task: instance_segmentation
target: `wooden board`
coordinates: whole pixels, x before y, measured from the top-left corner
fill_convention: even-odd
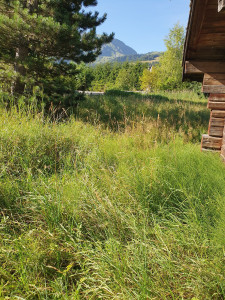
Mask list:
[[[214,33],[202,33],[199,38],[198,43],[202,47],[219,48],[221,48],[223,43],[224,46],[225,40],[225,32],[216,32]]]
[[[216,153],[221,153],[221,150],[217,150],[208,148],[209,149],[203,148],[202,147],[201,151],[206,152],[212,152],[213,153],[218,152]]]
[[[225,102],[221,102],[209,101],[208,104],[208,108],[214,110],[224,110],[225,112]]]
[[[195,0],[193,4],[192,2],[191,8],[189,21],[189,25],[187,31],[187,38],[185,43],[185,54],[187,54],[186,52],[188,52],[189,48],[193,49],[195,51],[197,48],[198,42],[201,32],[202,27],[204,22],[206,7],[207,9],[207,4],[208,0],[204,0],[203,2],[198,0],[197,1]]]
[[[220,150],[222,146],[222,138],[214,137],[212,137],[208,135],[203,135],[202,138],[202,142],[201,144],[202,148],[207,149],[211,149]]]
[[[185,73],[188,74],[196,74],[213,73],[224,73],[225,71],[225,61],[213,61],[207,60],[209,61],[186,61],[185,64]]]
[[[196,78],[196,75],[191,75],[195,72],[199,73],[225,72],[225,67],[220,68],[213,63],[216,62],[224,64],[225,60],[224,54],[225,52],[225,13],[218,13],[218,10],[223,11],[225,0],[191,0],[191,9],[187,31],[183,63],[184,69],[184,79],[189,79]],[[192,62],[195,68],[191,68],[190,66],[186,66],[186,62]],[[208,65],[204,63],[208,61]],[[219,4],[218,1],[222,1]],[[196,60],[197,64],[194,64]],[[197,63],[201,63],[201,66]],[[213,66],[213,69],[210,67]]]
[[[204,74],[203,85],[216,85],[214,86],[219,85],[225,85],[225,71],[224,69],[224,73],[206,73]]]
[[[212,117],[215,118],[225,118],[225,110],[212,110],[211,113],[211,119]]]
[[[210,126],[220,127],[224,128],[225,122],[225,118],[217,118],[211,117],[210,120]]]
[[[225,102],[225,94],[210,94],[209,99],[210,101],[221,102]]]
[[[225,118],[215,118],[211,116],[210,119],[209,123],[208,134],[211,136],[217,137],[221,137],[222,139],[223,135],[225,120]]]
[[[220,94],[218,93],[224,94],[225,92],[225,85],[203,85],[202,91],[205,93],[213,93],[216,94],[214,93],[218,94],[216,93]]]
[[[211,126],[209,126],[209,128],[208,132],[209,136],[217,137],[221,137],[222,139],[223,135],[223,127]]]

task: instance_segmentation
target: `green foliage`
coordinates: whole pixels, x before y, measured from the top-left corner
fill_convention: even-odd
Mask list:
[[[162,52],[150,52],[145,54],[127,55],[121,56],[113,59],[113,62],[127,62],[125,61],[131,62],[140,61],[144,62],[144,61],[148,62],[157,63],[157,59],[164,53]]]
[[[99,17],[98,13],[87,12],[84,8],[97,5],[97,0],[78,0],[70,2],[56,1],[9,1],[3,0],[0,4],[0,62],[8,65],[11,71],[14,65],[14,76],[17,79],[11,82],[11,90],[14,94],[31,93],[33,86],[37,85],[52,97],[58,97],[63,96],[69,92],[72,88],[70,78],[75,69],[74,65],[65,65],[68,60],[76,63],[85,62],[93,62],[100,53],[102,45],[112,40],[113,35],[96,35],[96,27],[102,24],[106,20],[106,15]],[[3,76],[9,79],[9,72],[6,70]]]
[[[141,86],[140,81],[140,77],[145,69],[148,67],[148,64],[138,62],[132,63],[124,62],[126,63],[112,63],[98,64],[94,66],[88,66],[84,67],[84,66],[80,68],[80,75],[78,75],[78,83],[77,85],[78,89],[86,90],[99,91],[103,91],[113,89],[119,89],[123,91],[130,90],[134,91],[136,90],[140,90]]]
[[[177,23],[170,32],[168,36],[165,40],[165,45],[167,49],[164,54],[160,57],[159,64],[157,71],[159,72],[158,79],[158,85],[160,89],[168,89],[172,90],[179,87],[182,81],[182,65],[183,49],[185,34],[184,28]]]
[[[193,144],[191,134],[185,133],[185,125],[195,124],[192,130],[206,131],[207,126],[205,101],[195,96],[195,102],[187,101],[188,94],[181,95],[186,101],[178,101],[180,94],[168,93],[149,97],[115,97],[109,96],[89,98],[84,106],[78,105],[77,119],[60,120],[52,122],[31,107],[0,109],[0,120],[1,126],[0,137],[0,298],[5,299],[21,298],[26,299],[179,299],[219,300],[225,298],[224,273],[224,216],[225,172],[218,154],[201,153],[199,143]],[[104,119],[106,115],[119,125],[114,133],[104,126]],[[182,123],[176,123],[182,117]],[[96,126],[89,124],[88,119]]]
[[[167,51],[159,57],[159,61],[154,63],[153,62],[149,63],[134,62],[112,63],[98,64],[92,67],[90,65],[89,73],[91,73],[93,77],[90,85],[85,87],[90,90],[97,91],[103,91],[111,89],[115,90],[115,89],[123,91],[138,91],[142,90],[150,92],[156,90],[176,90],[188,89],[193,90],[194,88],[196,92],[200,93],[200,84],[196,83],[182,83],[182,61],[184,37],[184,28],[178,24],[176,24],[165,40]],[[153,57],[158,57],[158,53],[152,53]]]
[[[181,89],[188,86],[188,84],[182,84],[182,65],[183,49],[185,34],[184,28],[177,23],[170,31],[168,37],[165,38],[165,45],[167,50],[164,53],[159,59],[159,64],[158,64],[152,68],[151,72],[146,71],[141,78],[142,86],[143,89],[160,90],[168,90]]]
[[[143,72],[142,76],[140,77],[141,85],[141,89],[146,91],[150,92],[153,86],[155,86],[157,78],[156,75],[157,75],[155,71],[153,74],[153,68],[151,72],[149,69],[145,69]]]
[[[94,78],[93,71],[93,69],[87,66],[87,65],[83,63],[76,66],[77,71],[78,71],[76,75],[73,79],[75,83],[75,88],[76,90],[80,90],[85,91],[89,89]]]

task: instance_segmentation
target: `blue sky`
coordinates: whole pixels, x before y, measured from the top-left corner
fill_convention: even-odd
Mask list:
[[[94,8],[102,15],[105,11],[108,16],[106,21],[97,29],[98,33],[104,32],[108,33],[115,32],[115,37],[121,40],[126,44],[134,49],[139,53],[146,53],[152,51],[161,51],[165,50],[163,38],[167,35],[174,24],[178,22],[186,28],[188,20],[190,0],[98,0],[98,6]]]

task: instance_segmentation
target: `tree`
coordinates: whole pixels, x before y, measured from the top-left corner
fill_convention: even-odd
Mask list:
[[[71,66],[66,62],[71,61],[76,63],[85,62],[93,62],[100,53],[102,45],[109,42],[113,39],[113,34],[108,35],[104,33],[100,36],[96,34],[96,27],[103,23],[106,18],[106,13],[100,18],[98,13],[87,12],[88,6],[97,6],[97,0],[1,0],[0,5],[0,60],[1,64],[7,64],[8,68],[5,67],[1,73],[6,78],[13,66],[16,77],[11,86],[12,94],[21,94],[30,87],[37,85],[43,85],[45,89],[49,82],[54,83],[54,79],[69,75],[77,73],[73,65],[71,72]]]
[[[183,26],[176,24],[170,31],[168,37],[165,38],[165,45],[167,50],[164,53],[159,59],[159,64],[153,67],[152,72],[150,73],[145,72],[141,79],[143,88],[147,87],[153,89],[166,90],[170,90],[178,88],[182,86],[182,66],[183,48],[185,35],[185,31]]]
[[[78,72],[76,76],[75,75],[75,80],[76,90],[80,90],[85,91],[89,89],[91,85],[92,80],[94,79],[93,72],[93,68],[90,67],[84,63],[82,63],[78,65],[77,70]]]
[[[168,37],[165,38],[165,45],[167,49],[165,53],[161,56],[159,60],[158,75],[159,80],[158,84],[161,89],[174,89],[182,85],[182,66],[183,48],[184,44],[185,32],[184,27],[177,24],[170,30]]]
[[[143,72],[142,76],[140,77],[141,85],[141,89],[149,92],[150,91],[155,87],[156,75],[157,74],[155,74],[151,71],[147,69],[146,68]]]
[[[120,70],[116,79],[115,84],[116,88],[123,90],[133,90],[131,91],[139,90],[140,88],[140,77],[143,72],[144,69],[147,68],[147,64],[144,64],[139,62],[133,63],[126,62],[122,64],[122,68]]]

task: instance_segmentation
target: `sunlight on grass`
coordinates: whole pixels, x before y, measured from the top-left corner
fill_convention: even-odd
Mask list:
[[[224,274],[224,224],[225,168],[217,154],[200,152],[200,136],[207,128],[208,116],[206,106],[198,103],[185,103],[148,99],[136,99],[132,96],[126,98],[108,96],[89,99],[86,103],[80,103],[75,118],[71,116],[67,121],[53,122],[41,113],[27,113],[1,109],[0,116],[1,127],[0,136],[0,271],[0,298],[9,299],[115,299],[223,299],[225,295]]]

